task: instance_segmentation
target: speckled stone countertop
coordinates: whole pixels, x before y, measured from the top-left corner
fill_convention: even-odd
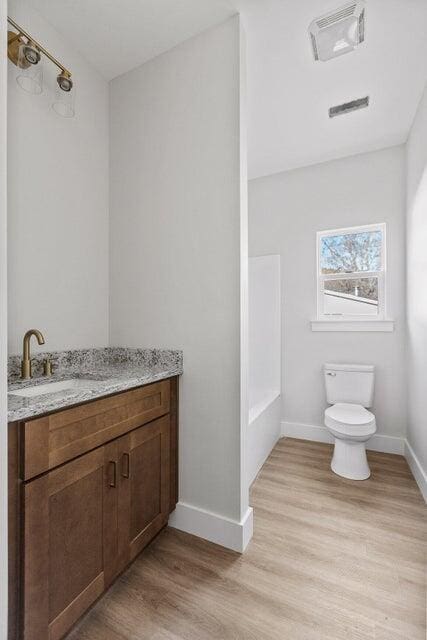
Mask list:
[[[174,350],[117,348],[108,348],[39,353],[32,358],[33,370],[33,379],[26,381],[20,380],[20,356],[10,356],[9,364],[8,422],[13,422],[38,416],[115,393],[182,374],[183,370],[183,355],[181,351]],[[71,379],[79,379],[79,387],[31,397],[31,398],[14,395],[14,391],[22,390],[27,387],[32,387]],[[48,357],[53,365],[53,375],[48,378],[42,375],[43,361]]]

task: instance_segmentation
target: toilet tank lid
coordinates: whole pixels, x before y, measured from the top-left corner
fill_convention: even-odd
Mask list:
[[[360,372],[374,372],[374,365],[349,364],[336,364],[328,363],[324,365],[325,371],[339,371]]]

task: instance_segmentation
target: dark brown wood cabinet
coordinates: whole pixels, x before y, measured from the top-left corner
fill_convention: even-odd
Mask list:
[[[23,639],[28,640],[55,640],[62,637],[64,633],[101,594],[112,579],[111,565],[115,562],[117,543],[117,493],[112,485],[112,462],[116,455],[117,445],[112,443],[91,452],[25,484],[23,488],[24,506],[23,573]]]
[[[15,425],[22,437],[9,429],[15,446],[11,447],[11,468],[19,470],[10,499],[16,500],[20,497],[21,508],[11,505],[13,539],[11,543],[12,609],[9,632],[9,640],[59,640],[113,581],[167,523],[170,511],[175,507],[177,435],[177,406],[169,406],[170,385],[174,396],[177,391],[177,379],[170,380],[96,401],[98,414],[93,413],[94,402],[35,420],[35,432],[31,432],[31,421]],[[56,466],[50,462],[37,438],[46,443],[46,429],[50,435],[48,443],[57,461],[67,457],[67,461]],[[91,427],[91,442],[100,445],[87,451],[83,442],[89,436],[78,423],[89,419]],[[123,422],[129,422],[129,415],[132,423],[125,434],[99,444],[112,433],[123,432]],[[78,451],[80,455],[72,459],[56,446],[61,441],[67,450]],[[139,407],[131,409],[124,396],[139,403]],[[69,424],[79,438],[57,431],[70,429]],[[46,471],[29,478],[31,471],[47,467]],[[133,418],[135,412],[139,417],[139,427]],[[114,413],[105,421],[105,412]],[[165,413],[152,420],[153,414]],[[67,416],[60,414],[78,412]]]
[[[168,415],[145,426],[135,430],[120,439],[118,443],[119,451],[119,554],[120,558],[119,570],[135,558],[155,535],[161,530],[166,523],[169,515],[170,471],[170,419]]]

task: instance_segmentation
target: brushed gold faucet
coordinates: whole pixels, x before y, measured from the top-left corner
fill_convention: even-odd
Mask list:
[[[33,335],[37,338],[38,344],[42,345],[46,343],[42,334],[39,330],[35,329],[31,329],[25,333],[23,341],[23,356],[21,364],[21,378],[26,380],[32,378],[32,370],[30,354],[30,340]]]

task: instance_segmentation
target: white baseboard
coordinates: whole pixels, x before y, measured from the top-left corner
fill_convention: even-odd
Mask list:
[[[222,516],[193,506],[179,501],[175,510],[171,515],[169,521],[169,526],[205,539],[232,550],[242,553],[245,549],[253,535],[253,509],[249,507],[245,515],[240,522]]]
[[[325,426],[309,425],[298,423],[293,423],[282,421],[282,437],[290,437],[319,442],[333,443],[334,439]],[[367,443],[367,449],[380,452],[404,455],[405,451],[405,441],[403,437],[390,436],[376,433]]]
[[[404,454],[410,468],[414,477],[423,496],[425,501],[427,502],[427,475],[415,453],[408,441],[409,440],[404,440],[405,448]]]
[[[281,429],[282,437],[288,437],[327,443],[333,443],[333,438],[325,427],[300,423],[293,423],[285,421],[281,421]]]

